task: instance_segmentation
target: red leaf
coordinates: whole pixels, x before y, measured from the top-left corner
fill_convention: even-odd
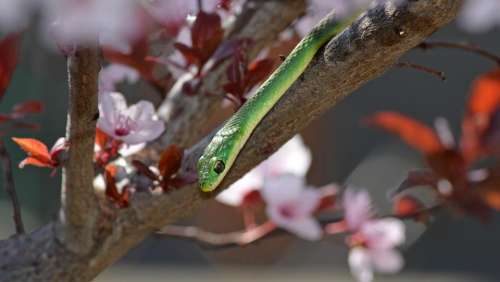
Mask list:
[[[16,116],[23,116],[27,114],[39,113],[43,111],[43,104],[39,101],[25,101],[27,102],[20,103],[15,105],[12,110],[12,114]]]
[[[436,187],[439,180],[439,178],[433,171],[429,170],[425,170],[417,170],[409,171],[405,179],[396,190],[393,194],[395,195],[415,186],[425,186]]]
[[[53,164],[43,161],[33,157],[27,157],[19,163],[19,168],[24,168],[24,166],[28,165],[32,165],[38,167],[46,167],[53,168],[54,166]]]
[[[110,137],[104,132],[98,128],[96,126],[96,131],[95,144],[97,145],[103,150],[105,149],[107,144],[110,139]]]
[[[231,0],[219,0],[217,6],[219,8],[224,9],[222,10],[229,11],[231,8]]]
[[[182,150],[174,144],[169,146],[166,150],[164,150],[159,161],[158,166],[160,173],[164,179],[168,179],[178,171],[181,165],[182,160],[183,156],[183,150]]]
[[[200,58],[201,56],[198,51],[182,43],[176,42],[178,43],[174,43],[174,47],[181,53],[186,61],[187,65],[195,65],[199,67],[201,66],[201,60]]]
[[[216,13],[207,13],[203,11],[198,12],[198,13],[191,29],[191,37],[193,49],[196,49],[200,54],[200,60],[203,65],[213,53],[220,44],[223,38],[224,32],[222,28],[220,16]]]
[[[247,63],[246,58],[242,52],[238,52],[234,54],[234,58],[227,68],[226,73],[228,81],[223,87],[226,92],[232,94],[236,97],[243,97],[246,91],[245,83],[245,79],[247,72]]]
[[[481,76],[475,81],[473,86],[472,95],[469,100],[468,110],[470,114],[475,115],[484,115],[489,116],[497,110],[500,106],[500,69],[496,69],[492,71]]]
[[[421,123],[415,120],[394,112],[381,112],[370,117],[366,120],[369,124],[377,126],[397,135],[407,144],[425,154],[430,155],[445,150],[444,146],[441,143],[438,136],[432,129]]]
[[[134,42],[131,53],[130,54],[126,54],[107,48],[103,48],[103,54],[106,59],[113,62],[129,66],[135,69],[140,73],[141,77],[161,91],[166,89],[170,80],[170,73],[161,78],[157,78],[154,74],[157,63],[152,60],[148,60],[150,45],[147,38],[142,38]]]
[[[105,193],[107,197],[111,200],[120,208],[125,208],[129,206],[130,191],[125,187],[121,193],[118,190],[115,177],[118,169],[115,165],[106,165],[104,176],[106,184],[106,188]]]
[[[13,137],[12,140],[21,147],[21,149],[27,153],[29,157],[36,159],[41,163],[45,164],[45,165],[53,167],[55,164],[51,158],[47,146],[38,140],[30,138],[19,138]]]
[[[259,190],[252,190],[250,191],[249,191],[244,195],[240,204],[240,206],[245,207],[253,207],[264,204],[264,201],[261,194]]]
[[[220,46],[216,50],[212,56],[213,63],[209,69],[214,69],[218,66],[225,60],[229,58],[241,50],[246,50],[249,46],[249,45],[253,44],[253,40],[249,38],[239,38],[235,39],[229,40],[222,42]]]
[[[484,180],[477,184],[477,186],[473,188],[479,192],[488,206],[495,210],[500,211],[500,166],[497,166],[488,171],[488,177]]]
[[[15,33],[5,37],[0,43],[0,98],[2,98],[11,80],[11,78],[17,64],[20,44],[20,33]]]
[[[1,114],[0,115],[0,123],[6,122],[12,120],[12,119],[9,115]]]
[[[422,211],[424,207],[424,206],[419,200],[414,197],[407,195],[405,195],[397,198],[394,203],[394,208],[393,206],[394,214],[397,216],[403,217],[414,216],[418,215],[418,213]]]
[[[248,72],[246,78],[246,86],[248,90],[265,79],[270,75],[273,70],[275,65],[275,60],[268,58],[264,59],[258,60],[251,63],[248,68]]]

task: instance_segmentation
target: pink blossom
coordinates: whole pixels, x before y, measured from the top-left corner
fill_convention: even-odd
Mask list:
[[[459,24],[466,30],[470,32],[485,32],[492,29],[496,26],[500,26],[500,15],[498,12],[500,9],[500,0],[466,0],[459,17]]]
[[[0,0],[0,31],[5,32],[10,32],[17,31],[21,29],[26,26],[32,13],[35,6],[34,0]]]
[[[366,191],[355,191],[348,189],[344,192],[343,204],[345,215],[345,221],[348,231],[352,234],[349,238],[349,242],[352,247],[348,260],[351,271],[358,281],[365,282],[372,281],[374,271],[386,273],[392,273],[397,272],[403,267],[403,258],[395,248],[404,242],[405,238],[404,231],[405,227],[402,221],[398,219],[392,218],[376,219],[374,216],[369,195]]]
[[[111,92],[116,90],[116,84],[117,84],[125,80],[130,83],[136,83],[139,79],[139,74],[137,70],[128,66],[119,64],[110,64],[102,69],[99,74],[99,92]]]
[[[356,191],[352,189],[346,189],[344,193],[343,200],[344,215],[345,221],[347,225],[348,230],[352,231],[356,231],[360,229],[363,224],[368,221],[373,217],[373,210],[371,204],[370,194],[366,191]]]
[[[133,0],[108,0],[104,1],[100,0],[45,0],[42,5],[42,13],[44,16],[44,25],[46,32],[54,37],[58,42],[58,44],[63,46],[79,44],[91,44],[97,40],[102,44],[113,48],[124,53],[130,50],[129,42],[139,36],[141,22],[137,12],[137,2]]]
[[[278,226],[287,230],[303,239],[310,240],[319,240],[322,235],[322,228],[313,215],[320,202],[322,196],[321,192],[315,189],[309,189],[305,187],[304,178],[289,174],[267,179],[262,187],[262,196],[267,205],[266,212],[270,219]]]
[[[239,180],[232,185],[226,190],[217,196],[216,199],[221,202],[229,205],[236,206],[240,205],[245,195],[253,190],[260,189],[266,180],[273,177],[285,174],[293,174],[299,177],[304,178],[311,164],[311,153],[304,144],[301,137],[298,134],[284,145],[268,159],[252,170]]]
[[[100,129],[110,136],[131,145],[147,142],[156,139],[164,130],[164,123],[155,118],[155,110],[153,104],[147,101],[141,101],[127,108],[126,101],[122,94],[117,92],[110,93],[101,93],[99,96],[99,108],[100,116],[97,125]]]

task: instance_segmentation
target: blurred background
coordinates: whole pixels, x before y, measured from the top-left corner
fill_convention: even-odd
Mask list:
[[[344,183],[369,189],[380,211],[390,211],[390,206],[386,194],[397,186],[409,170],[425,166],[420,155],[408,148],[392,135],[363,126],[360,121],[367,116],[381,110],[399,111],[431,125],[436,117],[443,117],[449,120],[454,132],[458,136],[461,119],[471,84],[475,77],[495,67],[491,62],[472,54],[454,50],[438,49],[429,51],[413,50],[401,60],[416,63],[443,71],[448,79],[444,82],[427,74],[409,69],[395,68],[356,91],[304,130],[303,137],[313,153],[313,163],[308,175],[310,184],[321,185],[332,182]],[[239,248],[211,249],[190,241],[153,236],[138,246],[116,264],[98,277],[97,281],[192,281],[196,280],[221,281],[352,281],[346,262],[347,251],[341,237],[328,238],[319,243],[306,242],[288,235],[281,235]],[[496,217],[489,223],[484,225],[475,220],[442,215],[437,217],[427,228],[416,223],[408,225],[409,242],[404,249],[406,265],[402,274],[391,277],[379,277],[378,281],[412,281],[424,279],[431,281],[500,281],[500,217]],[[20,64],[3,102],[0,106],[0,112],[6,112],[16,103],[30,99],[44,100],[46,109],[36,120],[42,126],[38,132],[14,131],[11,136],[35,137],[50,145],[64,133],[67,101],[66,61],[64,57],[44,47],[35,30],[31,29],[24,37]],[[48,170],[27,167],[22,171],[15,167],[14,175],[26,225],[31,231],[56,217],[59,201],[60,172],[53,178]],[[242,227],[240,211],[212,200],[198,214],[182,223],[202,226],[210,230],[221,232],[238,230]],[[500,32],[496,30],[475,35],[464,32],[454,22],[432,36],[429,40],[457,42],[471,42],[500,55]],[[5,239],[14,233],[10,206],[3,189],[0,189],[0,236]],[[15,163],[17,165],[24,155],[11,141],[5,141]],[[127,89],[127,95],[135,95],[136,100],[149,86],[140,84]]]

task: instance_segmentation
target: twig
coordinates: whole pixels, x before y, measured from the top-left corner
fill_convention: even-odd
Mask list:
[[[184,226],[168,225],[162,228],[157,234],[184,238],[194,240],[216,246],[235,245],[245,245],[254,242],[275,230],[276,226],[273,222],[269,221],[248,230],[226,233],[215,233],[204,230],[204,229],[192,226]]]
[[[463,43],[456,43],[440,41],[433,42],[424,42],[416,47],[426,50],[437,48],[441,48],[458,49],[474,53],[493,61],[500,66],[500,57],[493,53],[487,51],[477,46],[471,44]]]
[[[0,156],[3,167],[4,175],[4,181],[5,189],[11,201],[13,210],[13,217],[17,234],[21,234],[25,233],[24,225],[22,219],[21,210],[19,202],[15,188],[15,185],[12,170],[12,162],[3,142],[4,141],[0,141]]]
[[[446,79],[444,72],[440,71],[424,66],[421,65],[408,62],[400,62],[396,64],[397,67],[404,68],[410,68],[418,70],[435,76],[439,78],[440,80],[445,81]]]

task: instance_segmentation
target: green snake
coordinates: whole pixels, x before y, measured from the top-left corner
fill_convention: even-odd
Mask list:
[[[243,105],[224,125],[215,135],[200,158],[197,166],[199,187],[204,192],[210,192],[216,189],[234,163],[239,153],[258,124],[280,99],[286,91],[299,77],[304,71],[320,48],[340,31],[349,25],[351,21],[339,22],[335,20],[333,16],[329,15],[315,26],[298,44],[282,63],[258,89],[254,95],[246,101]]]

